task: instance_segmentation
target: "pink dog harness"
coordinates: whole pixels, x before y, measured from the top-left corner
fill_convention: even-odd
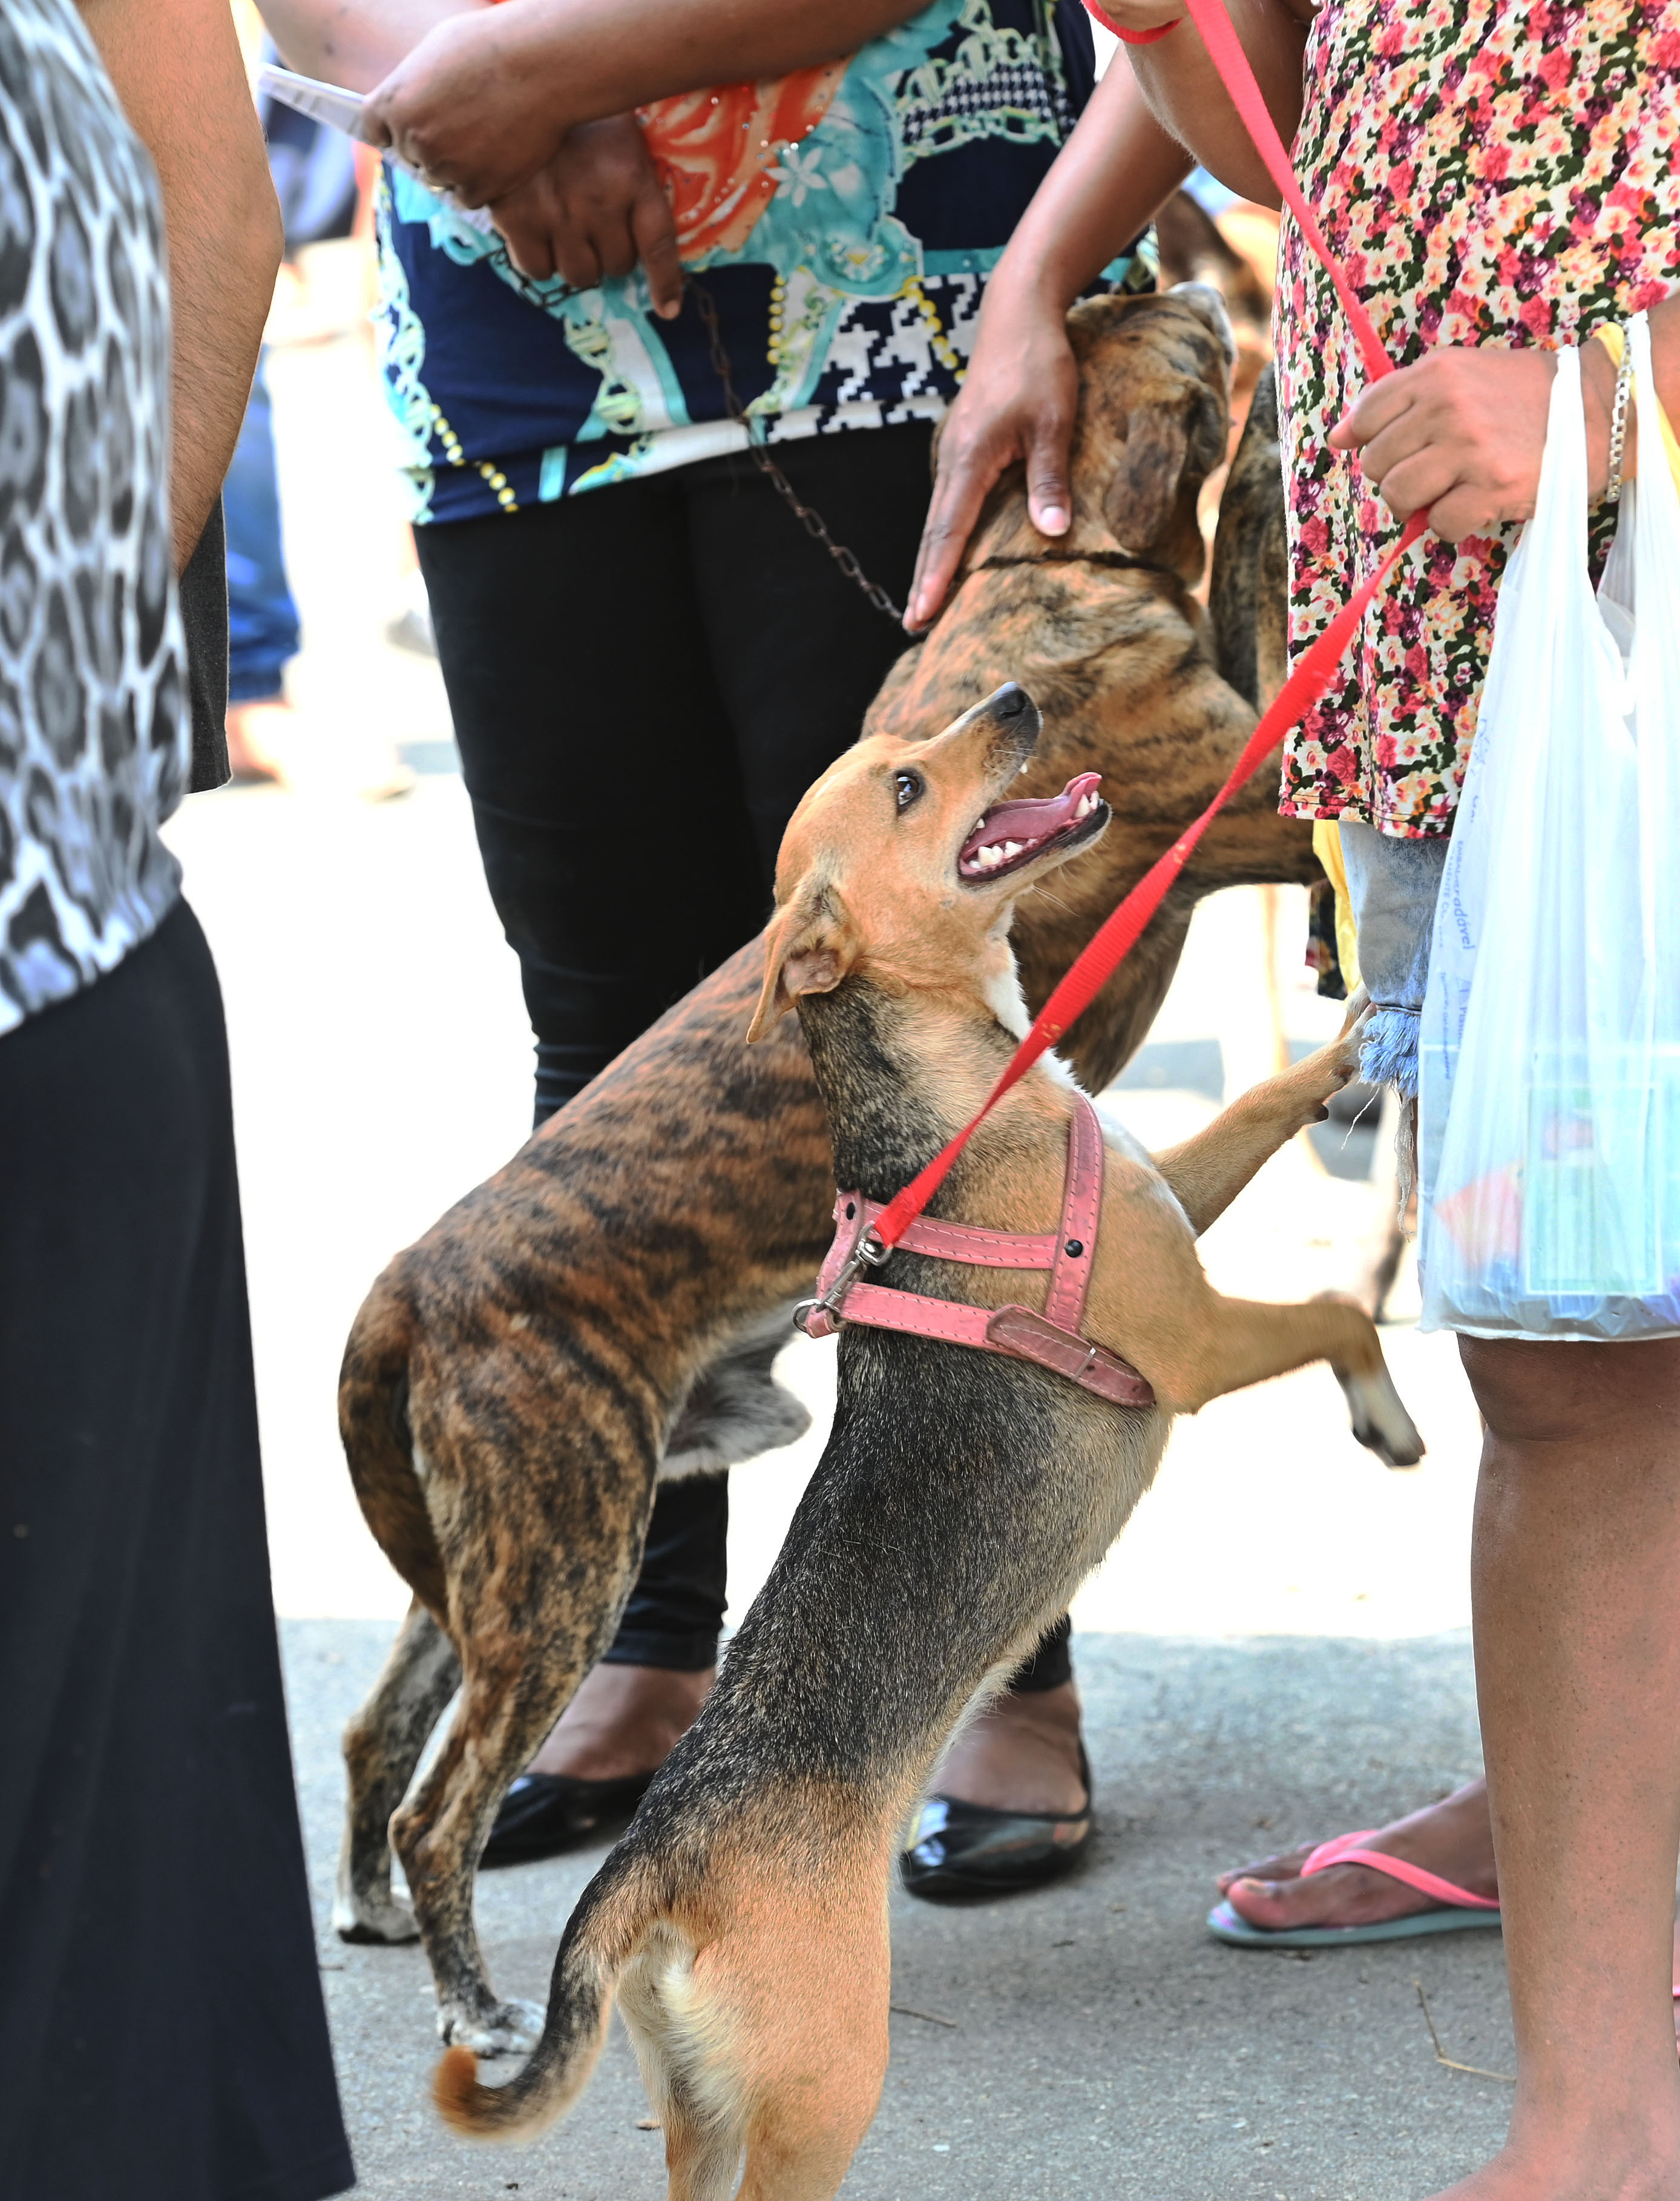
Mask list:
[[[1102,1207],[1104,1147],[1096,1112],[1082,1096],[1077,1100],[1069,1130],[1068,1160],[1060,1230],[1055,1234],[1026,1235],[918,1217],[897,1241],[905,1251],[984,1267],[1050,1271],[1049,1291],[1042,1316],[1016,1304],[993,1310],[858,1281],[863,1267],[882,1265],[892,1252],[872,1228],[887,1205],[842,1191],[834,1203],[835,1237],[819,1276],[817,1298],[799,1304],[793,1320],[814,1339],[833,1335],[843,1323],[858,1323],[999,1353],[1034,1362],[1116,1404],[1146,1406],[1156,1404],[1153,1389],[1134,1368],[1079,1332]]]

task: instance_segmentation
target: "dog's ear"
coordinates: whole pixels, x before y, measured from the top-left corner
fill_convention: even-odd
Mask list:
[[[1103,515],[1117,542],[1127,551],[1142,554],[1155,545],[1174,515],[1188,447],[1185,423],[1179,408],[1143,405],[1133,411],[1127,420],[1121,461],[1103,497]]]
[[[840,984],[856,960],[858,946],[856,930],[835,889],[830,884],[805,883],[773,919],[765,933],[765,973],[760,997],[746,1036],[749,1043],[761,1038],[801,995],[829,992]]]
[[[1121,458],[1103,498],[1103,516],[1117,543],[1133,554],[1160,550],[1169,533],[1193,525],[1196,498],[1207,475],[1225,459],[1227,415],[1220,401],[1205,383],[1197,383],[1165,403],[1140,402],[1126,420]]]

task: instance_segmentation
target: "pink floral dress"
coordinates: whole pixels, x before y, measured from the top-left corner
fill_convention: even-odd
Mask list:
[[[1405,364],[1440,343],[1560,346],[1665,297],[1680,277],[1680,0],[1577,0],[1577,4],[1525,4],[1525,0],[1332,0],[1316,18],[1306,53],[1306,106],[1293,154],[1302,185],[1393,357]],[[1449,833],[1475,728],[1502,567],[1519,530],[1451,545],[1425,536],[1379,597],[1335,686],[1286,745],[1281,807],[1285,815],[1361,819],[1396,837]],[[1350,458],[1328,450],[1325,440],[1362,384],[1358,355],[1326,277],[1286,218],[1278,294],[1278,358],[1292,564],[1291,643],[1297,652],[1320,631],[1399,531]]]

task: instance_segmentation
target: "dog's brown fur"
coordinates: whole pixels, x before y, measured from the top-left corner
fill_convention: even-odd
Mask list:
[[[1268,365],[1256,384],[1243,437],[1223,489],[1209,597],[1220,672],[1234,690],[1258,707],[1269,703],[1286,678],[1287,551],[1274,373]]]
[[[344,1738],[351,1792],[336,1923],[348,1940],[425,1940],[444,2036],[488,2054],[530,2044],[536,2014],[494,1996],[472,1925],[472,1870],[502,1795],[608,1641],[637,1569],[656,1474],[729,1465],[799,1434],[805,1414],[769,1376],[789,1302],[809,1286],[824,1247],[833,1178],[828,1131],[806,1051],[792,1020],[750,1051],[742,1038],[764,973],[758,942],[717,971],[378,1280],[351,1333],[341,1381],[341,1423],[355,1488],[372,1531],[417,1594],[383,1676]],[[1222,455],[1223,322],[1204,294],[1081,306],[1072,317],[1083,396],[1073,460],[1075,531],[1051,557],[1027,524],[1019,475],[992,496],[953,609],[891,677],[870,717],[872,732],[916,743],[1010,677],[1026,679],[1047,707],[1046,728],[1022,792],[1046,792],[1086,766],[1101,771],[1117,814],[1098,852],[1023,901],[1016,931],[1027,999],[1037,1005],[1105,914],[1215,792],[1253,724],[1251,712],[1215,672],[1207,619],[1190,593],[1202,567],[1194,507],[1203,471]],[[1196,898],[1228,883],[1311,877],[1308,837],[1256,787],[1209,836],[1168,905],[1073,1035],[1068,1055],[1090,1090],[1106,1084],[1141,1040],[1170,980]],[[405,1802],[424,1741],[460,1679],[463,1695],[440,1758]],[[413,1914],[392,1899],[388,1828],[413,1893]]]
[[[450,2049],[436,2080],[439,2107],[462,2131],[510,2136],[536,2128],[574,2100],[595,2057],[616,1990],[665,2134],[672,2201],[723,2201],[746,2156],[740,2194],[758,2201],[820,2201],[834,2191],[873,2113],[886,2062],[888,1974],[885,1899],[897,1830],[963,1705],[1029,1642],[1112,1540],[1157,1466],[1173,1412],[1315,1358],[1330,1359],[1350,1393],[1358,1432],[1401,1464],[1420,1453],[1367,1316],[1350,1301],[1267,1307],[1219,1296],[1203,1276],[1192,1241],[1265,1160],[1355,1073],[1356,1031],[1256,1090],[1157,1164],[1111,1132],[1086,1329],[1150,1377],[1158,1404],[1116,1409],[1027,1364],[895,1334],[843,1329],[834,1429],[775,1569],[734,1642],[717,1688],[578,1906],[558,1957],[546,2029],[530,2063],[506,2087],[481,2087],[468,2050]],[[806,798],[785,838],[755,1034],[796,1001],[828,1111],[841,1182],[883,1198],[930,1156],[992,1088],[1023,1018],[998,1018],[996,1004],[1019,1001],[1006,931],[1021,886],[1065,864],[1106,822],[1100,810],[1002,877],[958,872],[971,820],[1010,788],[1039,732],[1030,701],[1010,687],[917,751],[876,737],[846,754]],[[1042,1065],[985,1122],[935,1202],[938,1214],[1011,1230],[1053,1231],[1059,1216],[1073,1095]],[[881,1274],[888,1282],[992,1306],[1045,1288],[1042,1279],[895,1254]]]

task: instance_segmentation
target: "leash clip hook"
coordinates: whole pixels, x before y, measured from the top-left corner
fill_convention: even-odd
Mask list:
[[[881,1241],[872,1226],[866,1226],[827,1292],[817,1297],[797,1302],[791,1316],[795,1328],[808,1336],[811,1317],[820,1312],[826,1314],[837,1325],[843,1322],[843,1300],[864,1265],[879,1268],[890,1258],[893,1248]]]

